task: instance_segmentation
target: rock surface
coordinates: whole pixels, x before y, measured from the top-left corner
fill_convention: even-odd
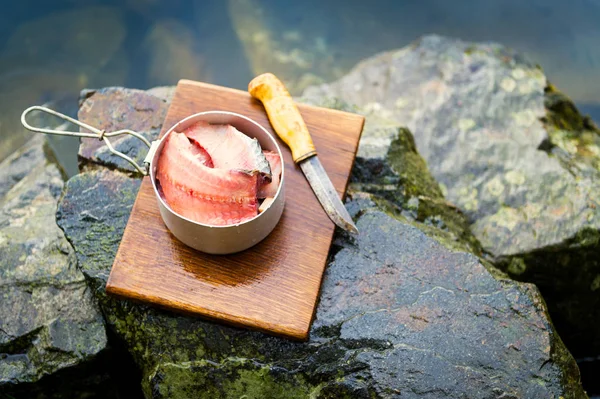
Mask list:
[[[99,373],[90,377],[79,374],[80,369],[88,367],[108,345],[102,317],[81,273],[76,267],[76,259],[71,246],[55,222],[56,207],[64,182],[55,164],[48,162],[44,151],[45,139],[38,135],[23,148],[0,164],[1,185],[0,191],[0,391],[17,396],[26,392],[27,398],[48,382],[59,384],[78,375],[78,381],[63,385],[63,392],[74,394],[90,393],[90,383],[98,393],[108,395],[111,388],[105,384],[106,375]],[[97,389],[101,382],[107,389]]]
[[[132,175],[89,163],[87,171],[69,180],[56,219],[74,247],[79,265],[89,280],[111,331],[121,339],[142,371],[142,387],[147,398],[239,398],[295,398],[302,397],[325,398],[405,398],[523,397],[584,398],[576,365],[554,331],[538,291],[534,286],[493,277],[483,263],[467,251],[473,244],[441,221],[453,218],[457,227],[462,216],[441,200],[441,193],[412,146],[412,137],[406,129],[377,124],[375,119],[368,129],[390,129],[394,148],[385,154],[376,183],[356,172],[349,207],[362,233],[356,238],[337,236],[334,255],[324,277],[321,299],[308,342],[300,343],[192,318],[108,297],[104,287],[141,180]],[[420,202],[425,196],[441,206],[420,219]],[[385,196],[386,177],[402,194]],[[112,91],[117,98],[143,95]],[[368,188],[373,194],[355,190]]]
[[[92,90],[83,92],[80,101],[81,105],[78,114],[78,120],[100,129],[110,132],[126,129],[139,133],[150,141],[157,138],[168,108],[165,99],[152,95],[148,95],[141,90],[118,88],[107,88],[96,91]],[[105,165],[113,168],[117,167],[127,171],[136,172],[135,167],[125,160],[112,154],[104,142],[93,138],[82,138],[79,150],[79,158],[84,162],[91,161]],[[143,166],[143,161],[148,149],[146,145],[136,137],[127,134],[109,139],[114,149],[123,153],[133,159],[138,165]],[[166,91],[160,93],[154,89],[157,93],[169,96],[173,94]]]
[[[433,176],[440,182],[447,198],[465,212],[472,224],[472,231],[494,263],[517,279],[536,283],[544,295],[557,326],[568,346],[578,354],[600,353],[600,265],[596,257],[600,248],[600,135],[593,123],[579,114],[571,102],[548,83],[541,69],[507,48],[494,44],[473,44],[430,35],[406,48],[377,55],[358,64],[355,69],[336,83],[306,89],[305,98],[339,97],[408,127],[414,132],[417,148],[426,160]],[[382,155],[389,148],[392,135],[364,136],[362,151]]]
[[[467,250],[477,255],[481,255],[480,244],[470,232],[468,222],[463,213],[452,204],[446,201],[439,185],[431,175],[424,160],[417,152],[413,136],[408,129],[400,127],[395,122],[372,113],[366,120],[356,160],[353,169],[349,189],[371,193],[384,200],[380,205],[410,220],[419,222],[428,227],[431,234],[437,235],[442,234],[447,238],[446,242],[463,250]],[[326,98],[316,100],[300,99],[318,106],[338,109],[350,112],[362,113],[362,110],[337,99]],[[391,140],[383,149],[380,145],[379,140],[383,137]]]

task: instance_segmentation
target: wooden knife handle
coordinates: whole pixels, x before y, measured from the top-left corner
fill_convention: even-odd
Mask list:
[[[249,83],[248,90],[251,95],[262,102],[266,110],[269,119],[272,126],[278,135],[291,149],[294,162],[298,163],[316,154],[316,150],[311,137],[303,119],[292,98],[282,82],[274,75],[270,73],[266,73],[256,77]]]

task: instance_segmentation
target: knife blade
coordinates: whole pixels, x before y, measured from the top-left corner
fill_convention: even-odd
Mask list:
[[[308,181],[316,196],[319,200],[326,213],[335,224],[345,230],[354,233],[358,233],[358,229],[353,222],[351,217],[339,198],[333,185],[327,175],[317,156],[315,155],[299,163],[299,165]]]
[[[337,226],[349,232],[357,234],[358,230],[348,212],[344,206],[324,168],[318,159],[316,150],[309,132],[290,94],[281,81],[274,74],[266,73],[256,77],[249,83],[248,90],[251,95],[262,102],[264,106],[271,124],[278,136],[290,147],[294,162],[299,165],[308,182],[327,215]]]

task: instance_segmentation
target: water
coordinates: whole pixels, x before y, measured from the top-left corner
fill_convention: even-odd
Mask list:
[[[56,1],[34,0],[15,2],[3,0],[0,29],[0,161],[29,138],[29,134],[20,128],[19,115],[28,105],[46,103],[74,115],[78,93],[81,89],[117,85],[140,88],[175,84],[179,78],[190,78],[243,89],[255,74],[269,69],[281,76],[297,95],[307,85],[338,78],[361,59],[381,51],[404,46],[423,34],[436,33],[476,41],[496,40],[524,52],[543,66],[551,80],[573,98],[583,111],[600,121],[600,80],[597,74],[600,64],[600,1],[516,0],[460,1],[431,0],[409,1],[310,0],[299,2],[268,0],[174,0],[169,2],[157,0],[60,0]],[[77,145],[73,140],[55,139],[52,143],[69,174],[76,173],[75,156]]]

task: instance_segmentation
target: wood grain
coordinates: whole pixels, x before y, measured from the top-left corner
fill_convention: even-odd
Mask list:
[[[225,256],[209,255],[189,248],[172,236],[162,221],[149,177],[144,178],[129,219],[106,286],[107,293],[120,297],[190,314],[197,315],[286,337],[302,340],[307,338],[335,226],[326,215],[299,168],[293,162],[289,148],[278,138],[283,153],[286,170],[286,206],[280,222],[267,238],[255,246],[241,253]],[[312,136],[321,161],[340,196],[345,192],[364,122],[363,116],[299,104],[299,109]],[[160,136],[180,120],[195,113],[212,110],[231,111],[250,117],[273,133],[263,106],[246,92],[182,79],[178,85]]]

